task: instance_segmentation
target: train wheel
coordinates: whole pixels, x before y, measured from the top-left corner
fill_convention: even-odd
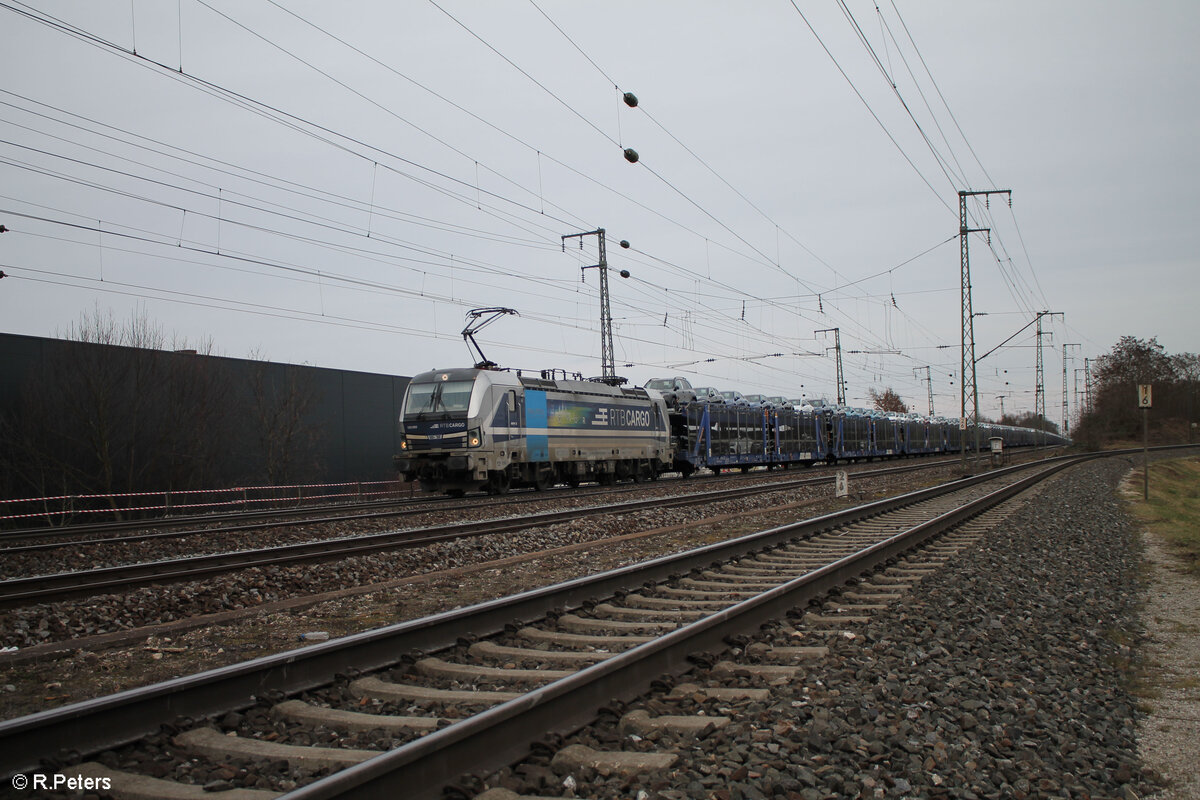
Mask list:
[[[491,471],[487,487],[487,493],[493,495],[500,495],[507,494],[509,489],[509,482],[507,473],[503,471]]]
[[[452,498],[462,498],[465,494],[465,490],[458,488],[453,489],[447,489],[445,493],[448,496]]]
[[[536,491],[543,491],[551,487],[553,483],[553,477],[547,470],[536,470],[534,477],[533,484]]]

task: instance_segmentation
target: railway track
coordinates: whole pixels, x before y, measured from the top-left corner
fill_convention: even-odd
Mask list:
[[[66,745],[86,754],[132,742],[183,716],[199,719],[225,714],[223,731],[206,724],[181,726],[168,748],[215,764],[282,760],[310,773],[314,765],[339,770],[290,793],[294,797],[436,797],[468,767],[491,770],[522,758],[545,733],[565,733],[592,723],[597,708],[644,693],[659,676],[683,674],[700,662],[702,678],[724,669],[743,690],[745,676],[757,673],[784,679],[793,667],[698,656],[727,650],[725,642],[793,611],[891,561],[1081,459],[1000,471],[574,581],[172,681],[0,723],[0,764],[4,771],[27,770]],[[323,729],[352,730],[358,725],[385,731],[384,742],[404,742],[385,753],[371,747],[310,747],[262,740],[246,722],[272,715]],[[875,577],[839,598],[833,628],[892,598],[900,584],[929,568],[913,566],[908,574],[893,567],[890,576]],[[119,786],[140,781],[163,793],[171,788],[94,765],[66,767],[65,772],[107,777]],[[617,770],[622,756],[576,750],[562,757]],[[366,707],[393,711],[381,716],[332,707],[339,693],[350,692]],[[716,725],[711,716],[706,722],[646,719],[643,714],[621,725]],[[281,701],[267,711],[227,716],[269,696]],[[759,653],[762,660],[803,658],[804,652]],[[802,617],[803,625],[821,627],[827,621],[820,614]],[[694,698],[714,688],[702,686],[683,695]],[[307,703],[294,697],[310,691]]]
[[[487,536],[563,523],[587,517],[629,513],[645,510],[701,505],[830,482],[835,477],[828,475],[724,488],[681,495],[604,504],[522,516],[324,539],[265,548],[248,549],[85,570],[0,580],[0,608],[49,602],[148,585],[191,580],[237,570],[336,560],[402,548],[425,546],[469,536]],[[93,541],[70,543],[47,543],[4,549],[0,554],[16,555],[47,551],[66,546],[85,547]],[[870,470],[864,474],[875,477],[904,473],[936,466],[922,463]],[[179,536],[184,532],[165,532],[135,538]]]
[[[254,531],[301,525],[315,525],[401,517],[418,512],[449,512],[508,506],[547,498],[546,492],[517,491],[501,498],[480,496],[466,499],[432,496],[424,496],[408,499],[339,504],[335,506],[241,512],[82,524],[50,528],[25,528],[0,531],[0,555],[49,551],[54,549],[141,542]],[[888,474],[940,467],[959,463],[955,458],[921,459],[919,463],[859,470],[873,474]],[[601,490],[560,488],[554,492],[568,492],[572,498],[605,497],[637,491],[637,486],[622,485]],[[738,480],[743,478],[732,473],[722,478],[714,475],[688,478],[687,486],[702,485],[709,481]],[[801,485],[834,482],[834,474],[824,474],[799,480]],[[751,480],[785,474],[780,472],[754,472]]]

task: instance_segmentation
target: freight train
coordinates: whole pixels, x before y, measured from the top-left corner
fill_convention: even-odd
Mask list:
[[[818,463],[958,452],[964,432],[958,421],[837,409],[756,408],[699,401],[681,402],[652,389],[623,387],[551,373],[529,375],[503,370],[467,368],[426,372],[411,378],[402,406],[400,453],[395,456],[395,467],[405,479],[419,481],[423,490],[457,495],[480,490],[499,495],[514,487],[546,488],[561,482],[574,487],[587,480],[607,484],[622,480],[655,480],[663,473],[676,472],[686,477],[702,467],[717,472],[727,469],[775,468]],[[1005,447],[1063,443],[1060,436],[1028,429],[981,424],[978,439],[985,448],[992,437],[1002,437]],[[966,444],[972,450],[977,437],[971,433]]]

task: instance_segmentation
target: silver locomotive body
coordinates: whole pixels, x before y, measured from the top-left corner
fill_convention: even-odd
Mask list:
[[[407,388],[401,414],[401,453],[395,459],[397,470],[410,480],[419,480],[423,489],[457,494],[480,489],[499,494],[514,486],[531,486],[539,489],[562,482],[573,486],[586,479],[609,483],[622,479],[653,479],[671,467],[672,456],[667,410],[660,394],[642,389],[624,389],[590,381],[551,380],[500,371],[455,368],[416,375]]]

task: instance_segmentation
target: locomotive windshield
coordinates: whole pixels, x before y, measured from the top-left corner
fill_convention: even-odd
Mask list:
[[[425,383],[410,383],[404,407],[404,416],[428,413],[457,412],[466,412],[469,406],[474,380],[448,380]]]

